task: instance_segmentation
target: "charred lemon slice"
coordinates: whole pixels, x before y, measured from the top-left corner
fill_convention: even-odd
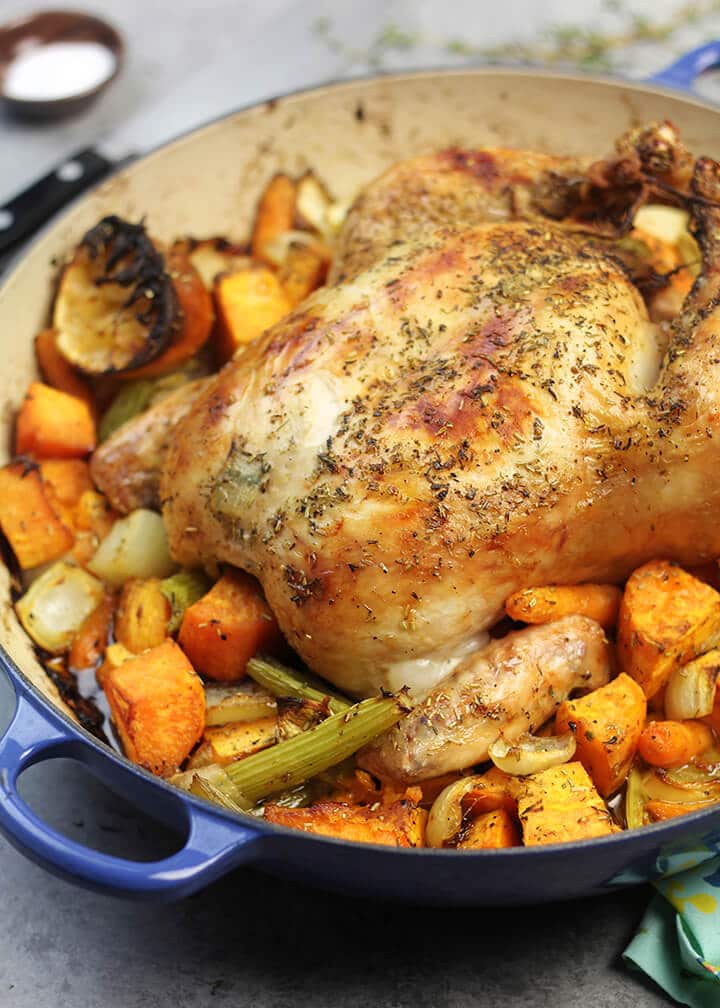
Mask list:
[[[89,375],[99,375],[128,371],[152,361],[180,336],[183,325],[183,313],[172,277],[167,269],[164,256],[151,240],[142,224],[132,224],[113,215],[103,219],[83,237],[71,261],[63,271],[54,308],[54,325],[56,329],[58,349],[68,361]]]

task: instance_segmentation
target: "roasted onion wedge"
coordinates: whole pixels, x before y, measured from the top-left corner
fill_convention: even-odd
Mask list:
[[[62,274],[55,303],[53,323],[57,332],[57,346],[65,359],[88,375],[122,374],[136,376],[159,372],[192,355],[207,340],[212,322],[211,302],[200,277],[185,255],[175,250],[167,256],[149,237],[143,224],[133,224],[116,216],[110,216],[103,219],[84,236]]]

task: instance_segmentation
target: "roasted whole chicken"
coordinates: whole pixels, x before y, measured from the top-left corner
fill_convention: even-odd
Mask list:
[[[531,585],[620,581],[645,560],[662,555],[693,565],[720,555],[720,481],[715,480],[720,444],[720,167],[708,158],[693,161],[667,122],[638,129],[621,138],[612,157],[598,162],[500,150],[452,150],[398,164],[361,193],[345,223],[328,284],[196,390],[197,397],[169,439],[160,404],[157,435],[170,443],[159,488],[174,556],[186,565],[225,561],[257,576],[288,640],[313,670],[358,697],[406,687],[428,713],[445,705],[426,746],[427,718],[409,716],[395,732],[396,772],[410,780],[482,759],[504,725],[513,736],[553,714],[537,701],[540,680],[509,700],[492,668],[506,670],[554,634],[549,650],[586,655],[585,677],[600,676],[599,628],[580,618],[517,634],[501,655],[482,651],[510,593]],[[649,199],[688,206],[703,257],[703,269],[677,318],[664,325],[651,321],[643,291],[621,244],[638,207]],[[121,465],[98,481],[118,505]],[[367,761],[392,773],[393,757],[376,751]],[[558,698],[582,684],[573,665]],[[466,703],[483,685],[483,710]],[[464,712],[461,744],[456,744],[457,710]],[[492,708],[492,681],[506,706]],[[97,471],[113,439],[95,453]],[[448,743],[438,757],[437,734]]]

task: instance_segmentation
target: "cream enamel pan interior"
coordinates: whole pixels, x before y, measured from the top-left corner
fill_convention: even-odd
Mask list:
[[[32,338],[47,322],[59,263],[86,230],[110,212],[135,220],[145,217],[152,233],[165,241],[186,234],[199,237],[224,235],[242,240],[248,236],[257,198],[270,177],[279,169],[295,174],[312,167],[338,200],[350,200],[360,187],[396,160],[451,145],[522,147],[560,154],[606,154],[616,136],[629,127],[650,120],[668,118],[680,127],[685,142],[694,153],[720,157],[720,114],[708,106],[663,92],[614,82],[522,72],[477,70],[392,76],[331,86],[275,100],[231,115],[183,137],[133,164],[77,203],[35,241],[0,288],[0,336],[3,346],[2,391],[2,452],[8,456],[14,414],[29,381],[36,375]],[[58,705],[62,701],[38,664],[10,609],[7,573],[2,570],[0,642],[33,683]]]

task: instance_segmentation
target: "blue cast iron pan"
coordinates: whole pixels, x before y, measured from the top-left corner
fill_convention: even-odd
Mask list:
[[[179,899],[203,887],[239,865],[250,864],[278,875],[346,893],[428,905],[522,905],[596,894],[676,872],[720,854],[720,812],[698,812],[677,820],[596,840],[541,847],[493,851],[409,850],[349,843],[276,827],[263,821],[226,813],[153,777],[95,739],[33,685],[6,650],[0,649],[0,666],[7,674],[16,692],[16,709],[11,723],[0,741],[0,830],[17,849],[54,874],[86,887],[132,898],[157,901]],[[158,862],[140,863],[96,852],[51,829],[20,797],[17,786],[20,775],[31,765],[59,757],[76,759],[107,786],[184,837],[180,851]],[[688,53],[648,83],[654,87],[691,91],[697,74],[720,64],[720,42],[714,42]]]

